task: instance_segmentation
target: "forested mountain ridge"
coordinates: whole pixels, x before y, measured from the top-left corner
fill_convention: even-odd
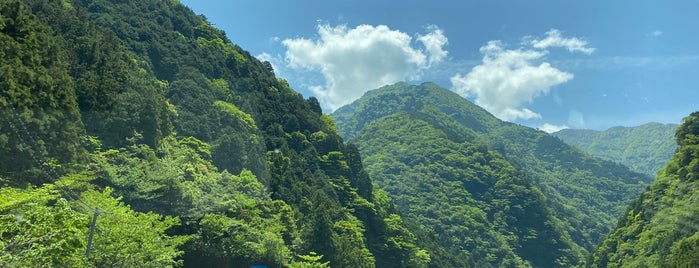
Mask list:
[[[177,1],[0,0],[0,177],[0,266],[100,267],[105,266],[142,267],[202,266],[247,267],[254,263],[295,267],[425,267],[430,261],[429,253],[415,245],[416,236],[410,232],[384,192],[374,189],[355,146],[344,144],[329,116],[323,114],[316,98],[304,99],[283,80],[276,78],[270,64],[261,62],[230,41],[224,33]],[[89,258],[84,256],[92,213],[99,217]]]
[[[697,203],[699,195],[699,112],[695,112],[684,119],[683,123],[678,127],[675,135],[678,149],[669,162],[659,173],[655,181],[630,206],[619,222],[617,228],[600,245],[593,253],[588,262],[588,267],[699,267],[699,207]]]
[[[630,171],[624,166],[588,156],[584,153],[543,132],[498,120],[487,112],[450,91],[431,83],[416,86],[398,82],[369,92],[352,104],[342,107],[332,114],[339,130],[349,142],[356,143],[365,158],[364,162],[369,173],[379,186],[393,196],[398,208],[410,220],[416,221],[420,226],[437,234],[439,243],[477,266],[492,265],[532,265],[538,267],[566,267],[581,264],[587,251],[592,250],[613,227],[618,216],[652,179],[648,176]],[[533,238],[548,237],[545,241],[527,244]],[[478,234],[476,238],[463,239],[463,234]]]
[[[603,131],[570,129],[565,129],[551,134],[566,142],[596,157],[620,163],[629,167],[633,170],[653,176],[663,167],[675,152],[677,147],[673,137],[678,125],[673,124],[648,123],[643,125],[634,127],[614,127]]]

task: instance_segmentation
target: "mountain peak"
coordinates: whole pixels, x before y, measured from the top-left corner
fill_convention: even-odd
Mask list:
[[[384,86],[367,92],[359,99],[336,110],[332,115],[338,124],[342,124],[347,126],[342,135],[348,138],[353,136],[353,130],[361,129],[367,121],[363,118],[379,118],[400,111],[413,111],[420,110],[423,106],[428,105],[435,107],[442,112],[453,117],[476,132],[484,132],[501,121],[485,110],[452,91],[431,82],[426,82],[419,85],[412,85],[405,82],[399,82],[394,84]],[[356,115],[357,119],[348,122],[350,115]]]

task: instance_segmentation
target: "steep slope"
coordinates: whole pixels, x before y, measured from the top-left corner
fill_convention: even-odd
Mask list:
[[[23,178],[24,182],[39,184],[46,181],[41,174],[41,167],[36,164],[33,156],[45,152],[54,164],[66,166],[84,157],[85,152],[78,142],[83,126],[76,104],[75,91],[68,70],[69,63],[65,59],[65,54],[57,40],[51,37],[50,28],[34,17],[28,15],[26,9],[18,2],[2,1],[0,6],[2,34],[0,40],[2,51],[0,55],[0,149],[0,177],[11,175]],[[16,137],[18,133],[33,132],[33,138],[40,142],[38,148],[23,146]],[[24,124],[13,123],[14,120],[20,120]]]
[[[565,129],[552,134],[568,143],[594,156],[626,165],[635,171],[655,176],[657,171],[664,167],[677,148],[673,138],[677,125],[673,124],[650,123],[635,127],[614,127],[604,131]]]
[[[368,92],[357,101],[336,111],[333,115],[339,130],[352,143],[356,143],[365,158],[367,169],[379,186],[394,196],[398,208],[424,228],[435,233],[440,244],[464,255],[475,265],[501,265],[511,260],[510,256],[540,267],[567,266],[581,263],[580,257],[595,246],[613,227],[617,217],[650,180],[647,176],[632,172],[618,164],[590,157],[582,152],[543,132],[498,120],[484,110],[450,91],[429,82],[415,87],[402,82]],[[546,236],[547,242],[533,240]],[[498,247],[489,241],[501,241]]]
[[[424,267],[431,258],[425,251],[415,246],[416,236],[408,230],[386,194],[373,188],[356,147],[344,144],[328,115],[323,115],[316,99],[305,100],[282,79],[276,78],[269,63],[260,62],[228,39],[224,33],[177,1],[0,0],[0,83],[2,87],[0,129],[0,199],[6,201],[22,195],[24,201],[0,207],[0,246],[22,245],[0,255],[0,266],[23,266],[34,261],[55,260],[48,266],[73,266],[85,243],[73,237],[84,237],[93,208],[119,210],[126,206],[128,215],[151,214],[139,223],[156,226],[151,221],[165,222],[151,232],[166,242],[169,252],[157,252],[158,245],[143,244],[145,257],[125,266],[223,266],[248,267],[254,263],[274,265],[328,264],[339,267]],[[44,241],[45,233],[32,233],[21,215],[33,210],[44,211],[31,220],[55,218],[60,221],[41,230],[50,233],[64,232],[70,234],[65,251],[43,250],[60,241]],[[101,239],[102,253],[113,251],[111,262],[131,255]],[[128,228],[111,221],[112,239]],[[27,205],[25,201],[49,191],[50,197]],[[104,266],[117,264],[93,260],[87,265]],[[163,263],[148,263],[148,259],[159,259]],[[77,217],[78,222],[59,222]],[[139,243],[126,235],[120,238]]]
[[[679,148],[672,158],[649,188],[635,201],[630,205],[627,211],[621,219],[616,230],[610,234],[593,254],[588,263],[588,267],[699,267],[699,206],[697,202],[699,195],[699,112],[695,112],[684,119],[683,123],[677,128],[676,141]]]

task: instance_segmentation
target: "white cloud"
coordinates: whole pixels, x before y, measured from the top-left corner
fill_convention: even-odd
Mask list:
[[[318,31],[319,37],[316,41],[302,38],[282,40],[282,44],[287,47],[286,60],[289,67],[295,69],[304,69],[310,71],[320,71],[325,79],[325,85],[317,85],[309,87],[312,93],[316,96],[324,107],[332,111],[362,96],[364,92],[388,84],[407,79],[417,79],[422,72],[434,64],[440,62],[446,57],[447,53],[443,48],[447,43],[447,39],[441,30],[435,26],[428,26],[429,32],[416,38],[423,45],[424,49],[413,47],[413,38],[403,32],[392,30],[384,25],[375,26],[369,25],[361,25],[351,29],[344,25],[333,27],[326,25],[318,25]]]
[[[442,48],[448,44],[448,40],[441,29],[440,29],[434,25],[431,25],[426,28],[430,31],[428,34],[419,36],[417,40],[423,43],[429,55],[429,65],[441,62],[447,56],[448,52]]]
[[[552,29],[545,33],[546,34],[546,38],[539,40],[535,39],[530,42],[534,48],[542,49],[546,49],[550,47],[562,47],[566,49],[570,52],[578,51],[587,54],[591,54],[596,50],[595,48],[587,47],[587,41],[574,37],[569,38],[565,38],[561,36],[561,31],[556,29]]]
[[[557,132],[564,129],[568,129],[569,127],[565,125],[555,125],[547,123],[546,123],[538,128],[543,131],[548,133],[552,133]]]
[[[651,32],[651,34],[653,37],[657,37],[663,34],[663,32],[659,30],[654,30],[656,31]]]
[[[549,52],[529,49],[517,49],[513,50],[505,49],[500,41],[491,41],[481,48],[480,52],[484,55],[481,64],[475,67],[466,75],[457,74],[451,78],[454,91],[465,97],[475,97],[475,103],[489,111],[499,118],[508,121],[519,119],[528,119],[541,118],[540,114],[525,108],[518,108],[524,103],[531,103],[535,97],[548,93],[552,87],[568,81],[573,78],[573,74],[568,73],[555,68],[546,62],[536,64]]]

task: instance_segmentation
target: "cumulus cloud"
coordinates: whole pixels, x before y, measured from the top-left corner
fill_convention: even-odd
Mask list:
[[[457,74],[451,78],[454,91],[465,97],[475,97],[475,103],[489,111],[499,118],[508,121],[519,119],[532,119],[541,118],[540,114],[525,108],[519,108],[524,103],[531,103],[535,97],[548,93],[552,87],[568,81],[573,78],[573,74],[568,73],[555,68],[546,62],[538,63],[548,52],[530,49],[506,49],[500,41],[491,41],[479,49],[483,56],[482,63],[474,68],[466,75]]]
[[[547,123],[545,123],[545,124],[539,127],[539,129],[545,132],[550,133],[554,133],[564,129],[568,129],[569,127],[565,125],[555,125]]]
[[[578,51],[587,54],[592,54],[596,49],[587,46],[587,41],[575,37],[565,38],[561,36],[561,31],[556,29],[552,29],[545,33],[546,37],[540,40],[536,39],[531,40],[531,45],[535,48],[542,49],[546,49],[550,47],[561,47],[566,49],[570,52],[574,52]]]
[[[344,25],[334,27],[327,25],[319,25],[317,30],[319,36],[317,40],[313,40],[301,38],[283,40],[282,44],[287,47],[285,58],[289,67],[295,69],[303,69],[311,71],[319,71],[325,79],[325,85],[313,85],[308,89],[316,96],[325,108],[334,110],[362,96],[365,91],[406,79],[418,79],[422,71],[441,61],[448,55],[444,48],[447,43],[447,39],[442,30],[433,25],[427,28],[429,32],[424,35],[419,35],[414,39],[407,34],[390,28],[384,25],[360,25],[351,29]],[[414,47],[415,41],[421,42],[423,48]]]
[[[419,41],[424,45],[429,55],[429,65],[440,62],[447,56],[448,52],[442,48],[448,43],[448,40],[441,29],[434,25],[431,25],[426,28],[429,30],[429,34],[419,36],[417,39]]]

